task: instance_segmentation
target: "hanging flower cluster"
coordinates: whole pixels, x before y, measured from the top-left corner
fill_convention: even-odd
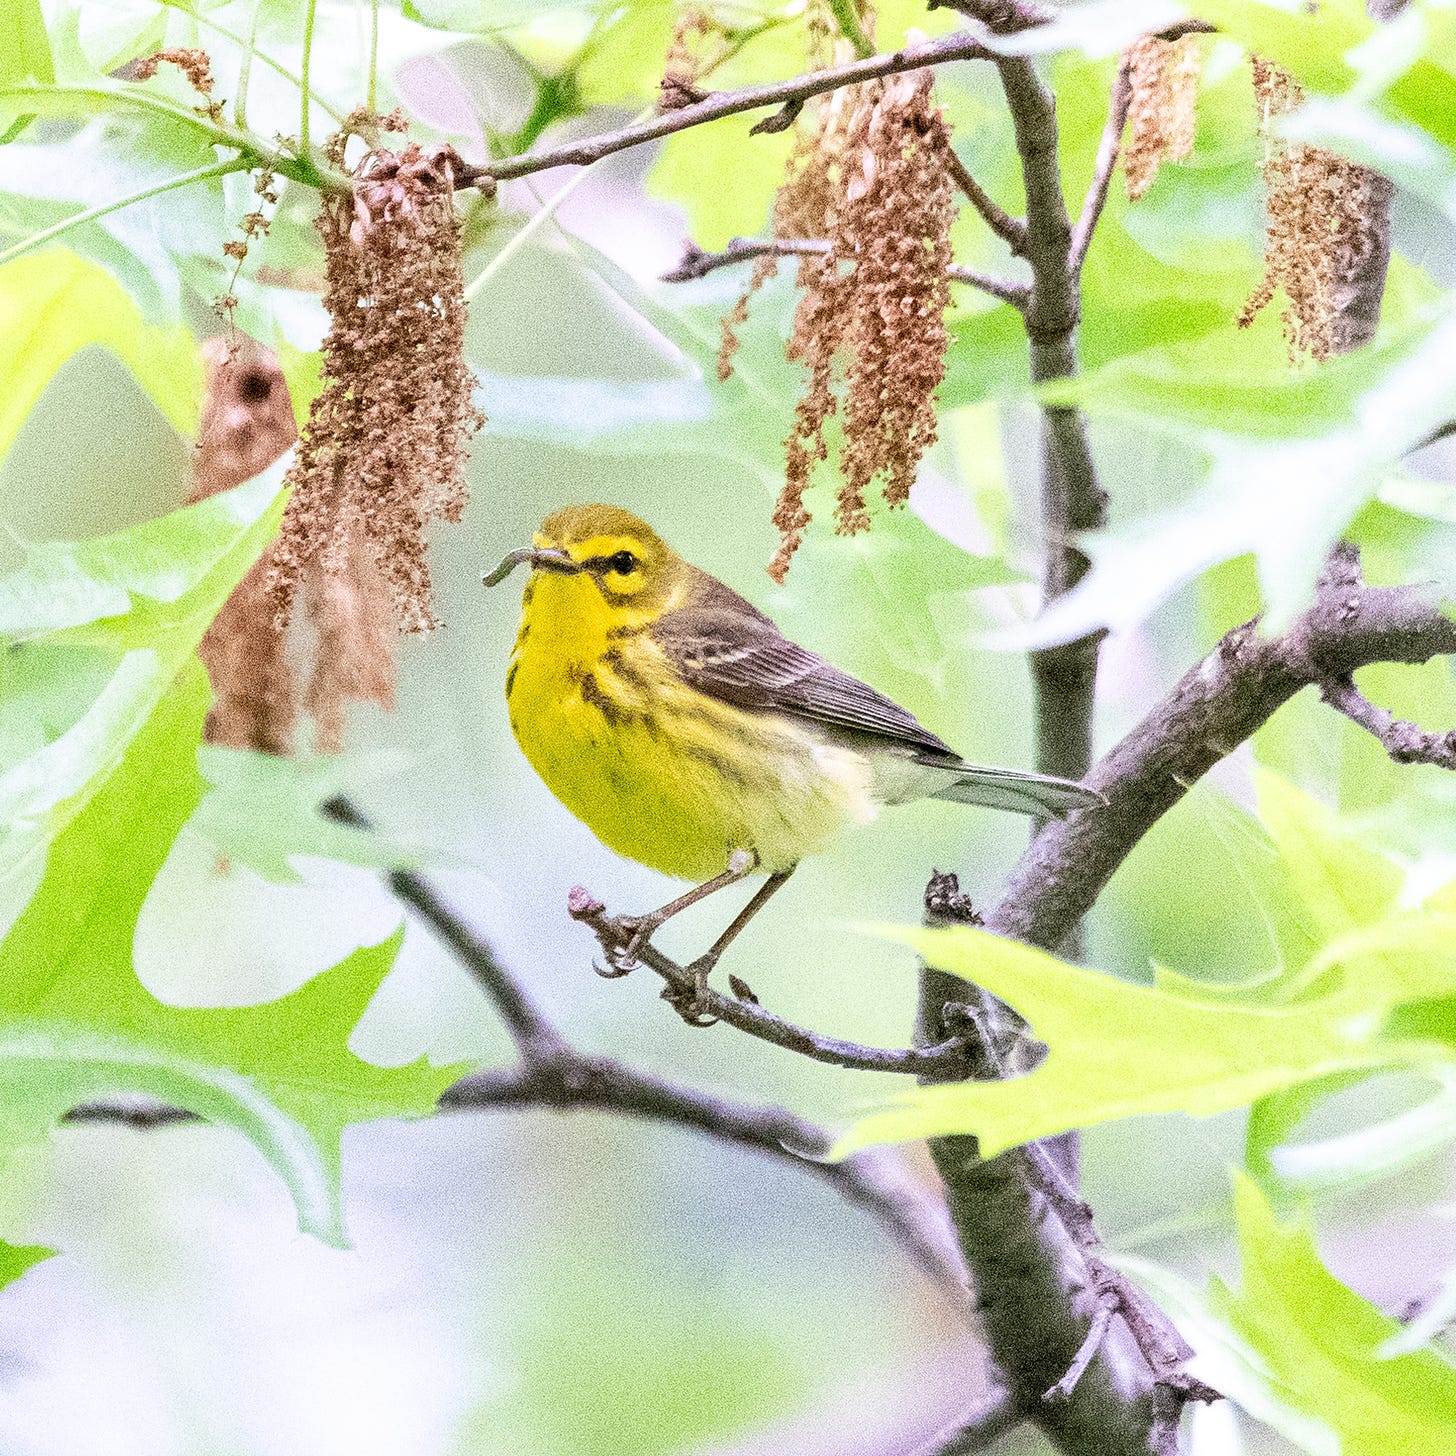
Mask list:
[[[1130,93],[1128,112],[1129,134],[1122,156],[1126,194],[1131,201],[1140,198],[1150,186],[1163,162],[1177,162],[1189,157],[1194,144],[1196,99],[1201,60],[1196,36],[1188,35],[1170,41],[1147,35],[1131,45],[1126,55]]]
[[[941,110],[931,98],[932,77],[927,71],[836,91],[801,118],[784,183],[776,198],[772,227],[778,240],[823,241],[825,250],[798,257],[799,298],[787,354],[806,369],[807,380],[786,445],[786,476],[772,516],[782,541],[768,571],[781,582],[812,518],[805,501],[816,467],[830,456],[829,420],[838,417],[842,434],[835,516],[837,531],[850,535],[869,527],[868,493],[877,479],[891,508],[906,502],[920,459],[936,437],[935,395],[944,375],[949,338],[943,316],[949,304],[950,230],[956,211],[947,163],[950,135]],[[739,305],[725,318],[719,377],[727,378],[750,296],[775,269],[775,259],[760,259]]]
[[[453,191],[458,158],[450,147],[409,145],[393,152],[374,145],[354,170],[351,190],[326,197],[317,223],[325,244],[325,302],[333,323],[323,345],[323,378],[288,477],[292,491],[278,540],[233,594],[203,644],[216,699],[207,730],[211,741],[287,753],[299,699],[284,642],[301,592],[310,629],[295,646],[311,662],[301,700],[315,720],[317,748],[339,750],[348,703],[367,700],[393,705],[396,634],[436,626],[423,534],[432,519],[458,519],[467,500],[463,469],[469,437],[484,421],[472,402],[474,381],[464,363],[465,309]],[[194,468],[194,499],[247,480],[282,454],[297,436],[287,385],[271,352],[235,333],[206,345],[207,391]],[[402,129],[402,119],[359,112],[328,145],[331,162],[342,168],[347,137]]]
[[[1252,58],[1254,85],[1265,141],[1266,233],[1264,278],[1239,314],[1238,325],[1246,328],[1280,289],[1284,293],[1283,326],[1292,361],[1304,355],[1320,361],[1342,351],[1341,320],[1362,272],[1383,244],[1374,219],[1389,185],[1379,174],[1323,148],[1303,143],[1287,143],[1273,134],[1272,121],[1303,104],[1302,88],[1281,67],[1257,57]]]

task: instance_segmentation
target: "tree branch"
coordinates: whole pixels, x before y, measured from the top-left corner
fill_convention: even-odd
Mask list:
[[[1350,676],[1341,677],[1320,684],[1320,694],[1323,701],[1363,728],[1380,742],[1392,760],[1400,764],[1424,763],[1456,771],[1456,730],[1440,733],[1428,733],[1413,722],[1396,719],[1392,712],[1373,703],[1359,690]]]
[[[1104,208],[1121,149],[1122,136],[1126,126],[1131,97],[1131,63],[1125,52],[1119,63],[1110,98],[1108,120],[1100,141],[1092,180],[1077,223],[1073,231],[1069,259],[1069,268],[1075,276],[1079,276],[1094,232]]]
[[[965,1272],[943,1206],[909,1174],[901,1158],[870,1148],[835,1163],[823,1160],[834,1140],[824,1129],[773,1105],[750,1105],[719,1098],[636,1071],[608,1058],[590,1057],[565,1049],[542,1060],[471,1074],[443,1092],[438,1109],[443,1113],[540,1108],[559,1111],[606,1111],[675,1126],[761,1153],[817,1177],[850,1203],[867,1211],[911,1259],[958,1307],[966,1304]],[[141,1098],[122,1098],[79,1105],[63,1117],[64,1124],[113,1124],[146,1131],[205,1121],[192,1112]]]
[[[945,1183],[952,1219],[972,1276],[992,1359],[1007,1381],[1021,1413],[1045,1432],[1059,1450],[1108,1456],[1177,1456],[1177,1413],[1188,1398],[1216,1398],[1182,1369],[1192,1352],[1154,1304],[1103,1258],[1091,1210],[1067,1180],[1047,1146],[1031,1143],[985,1162],[973,1136],[932,1138],[930,1150]],[[956,1000],[969,994],[965,982],[929,968],[922,975],[921,1035],[930,1036],[965,1019],[956,1013]],[[926,890],[927,924],[980,923],[952,875],[936,874]],[[992,1034],[979,1041],[976,1077],[1004,1078],[1013,1068]],[[1000,1004],[971,987],[984,1009],[994,1013]],[[1158,1415],[1164,1409],[1175,1412],[1171,1424]]]
[[[551,1060],[507,1071],[477,1073],[452,1086],[441,1098],[442,1111],[534,1107],[566,1111],[606,1111],[681,1127],[764,1154],[819,1178],[848,1202],[869,1212],[919,1268],[959,1304],[965,1304],[965,1272],[943,1206],[910,1176],[901,1158],[877,1156],[879,1150],[868,1149],[837,1162],[823,1161],[833,1141],[824,1129],[775,1106],[737,1104],[627,1068],[615,1060],[569,1053]]]
[[[1077,372],[1076,329],[1080,319],[1079,283],[1071,260],[1072,232],[1063,196],[1054,99],[1027,59],[1006,57],[997,63],[1013,122],[1027,201],[1027,258],[1033,273],[1032,295],[1025,313],[1034,382],[1070,377]],[[1087,571],[1089,562],[1075,544],[1076,534],[1105,524],[1105,498],[1100,491],[1083,421],[1075,410],[1050,406],[1043,410],[1042,517],[1046,538],[1042,596],[1048,602],[1072,589]],[[1074,779],[1082,778],[1090,764],[1092,711],[1099,637],[1091,636],[1034,654],[1032,665],[1037,724],[1037,767],[1044,772]]]
[[[1003,1384],[992,1390],[972,1413],[917,1452],[915,1456],[970,1456],[986,1449],[1022,1421],[1022,1412],[1010,1389]]]
[[[518,1067],[475,1072],[446,1090],[438,1103],[441,1112],[535,1107],[613,1112],[677,1126],[762,1153],[809,1173],[873,1216],[917,1266],[959,1305],[965,1304],[965,1274],[943,1206],[912,1178],[897,1155],[873,1148],[834,1163],[823,1160],[835,1139],[823,1128],[771,1105],[737,1103],[665,1081],[608,1058],[586,1056],[573,1049],[481,936],[469,926],[428,879],[412,871],[396,871],[387,877],[392,890],[465,966],[501,1015],[522,1057]],[[190,1112],[136,1096],[82,1104],[64,1116],[65,1123],[111,1123],[149,1130],[202,1120]],[[336,821],[367,829],[371,821],[349,800],[340,795],[319,806],[322,813]],[[812,1036],[759,1011],[763,1023],[777,1028],[767,1036],[784,1046]],[[924,1060],[924,1052],[871,1054]],[[815,1039],[824,1048],[851,1046]],[[952,1047],[945,1047],[939,1060],[949,1063]]]
[[[1005,897],[987,919],[987,929],[1050,950],[1085,913],[1136,843],[1209,769],[1251,735],[1300,690],[1344,678],[1362,666],[1381,661],[1415,664],[1456,652],[1456,626],[1433,597],[1415,587],[1371,587],[1362,579],[1357,548],[1343,542],[1333,551],[1319,579],[1313,604],[1283,635],[1262,637],[1252,621],[1230,632],[1093,770],[1086,782],[1105,796],[1108,804],[1091,811],[1077,811],[1043,829],[1015,867]]]
[[[980,185],[953,149],[948,149],[947,167],[956,183],[994,233],[1005,241],[1014,255],[1024,255],[1026,240],[1026,221],[1014,217],[1000,207]]]
[[[952,61],[996,58],[996,54],[977,38],[961,31],[892,52],[809,73],[778,82],[708,95],[705,99],[623,128],[540,153],[530,153],[457,169],[457,187],[477,186],[482,180],[505,181],[563,165],[588,165],[610,155],[700,125],[750,111],[776,106],[799,106],[812,97],[864,81],[917,70]]]
[[[396,896],[414,912],[467,969],[500,1014],[524,1061],[549,1060],[567,1052],[566,1044],[520,982],[499,961],[489,943],[462,920],[427,879],[412,871],[393,871],[385,878]],[[336,796],[319,805],[322,815],[356,828],[370,829],[369,819],[346,797]]]
[[[969,1071],[967,1044],[961,1035],[950,1033],[936,1044],[895,1050],[874,1048],[823,1035],[785,1021],[750,999],[736,999],[709,988],[702,1010],[706,1016],[762,1040],[820,1062],[852,1070],[867,1070],[921,1076],[931,1073],[949,1073],[954,1081]],[[632,928],[621,925],[594,896],[578,885],[571,892],[567,903],[570,916],[591,928],[609,959],[625,953],[633,937]],[[664,999],[674,1000],[692,996],[697,988],[692,973],[647,943],[634,951],[635,958],[666,981]]]
[[[698,280],[721,268],[733,266],[762,257],[824,256],[833,246],[826,240],[794,240],[733,238],[721,253],[706,252],[690,241],[686,245],[682,259],[672,270],[661,275],[661,282],[676,283]],[[961,265],[952,265],[946,272],[951,281],[970,285],[1018,308],[1024,308],[1030,294],[1029,286],[1014,281],[995,277]]]

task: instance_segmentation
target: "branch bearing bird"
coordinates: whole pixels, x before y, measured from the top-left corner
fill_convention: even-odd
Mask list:
[[[784,637],[771,619],[723,583],[678,555],[649,525],[625,510],[602,504],[559,509],[542,523],[531,546],[511,552],[483,581],[495,586],[520,564],[532,568],[505,686],[511,727],[527,759],[557,798],[615,852],[669,875],[701,882],[693,890],[648,914],[617,920],[630,937],[617,963],[624,971],[653,932],[676,912],[757,871],[768,880],[709,951],[692,963],[695,996],[677,1008],[692,1020],[701,1016],[708,973],[728,944],[802,861],[846,828],[872,822],[883,807],[931,797],[1033,815],[1055,815],[1103,803],[1102,796],[1076,783],[1033,773],[968,764],[901,706]]]

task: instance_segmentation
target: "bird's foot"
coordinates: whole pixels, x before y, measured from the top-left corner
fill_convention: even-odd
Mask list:
[[[690,987],[678,987],[670,983],[662,992],[662,999],[668,1001],[687,1025],[697,1027],[708,1027],[717,1023],[720,1018],[708,1014],[710,995],[708,977],[717,960],[717,955],[704,955],[684,968],[693,979]]]
[[[658,916],[609,915],[602,904],[581,887],[574,887],[568,899],[568,910],[572,918],[588,923],[597,935],[607,964],[603,965],[593,961],[593,970],[602,978],[613,979],[624,977],[638,966],[640,954],[662,921]]]
[[[616,976],[626,975],[637,966],[641,952],[648,946],[652,935],[661,923],[660,918],[650,915],[623,915],[612,918],[609,923],[614,933],[615,944],[605,947],[608,958],[613,968],[611,975]]]

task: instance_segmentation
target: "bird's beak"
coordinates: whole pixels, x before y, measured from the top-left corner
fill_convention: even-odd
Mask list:
[[[493,571],[483,575],[483,584],[487,587],[498,585],[520,564],[529,563],[532,569],[567,575],[579,573],[585,569],[563,550],[525,547],[510,552]]]

